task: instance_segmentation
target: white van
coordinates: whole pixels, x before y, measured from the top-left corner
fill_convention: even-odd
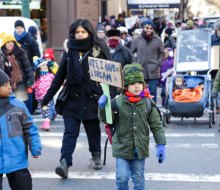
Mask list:
[[[15,31],[14,24],[16,20],[21,20],[23,21],[25,26],[26,32],[28,32],[28,28],[31,26],[35,26],[37,28],[38,32],[37,37],[37,41],[39,45],[39,49],[42,57],[43,53],[43,49],[40,33],[39,29],[36,23],[36,22],[31,19],[22,17],[13,16],[10,16],[6,17],[0,17],[0,35],[3,31],[4,32],[14,35],[14,29]]]

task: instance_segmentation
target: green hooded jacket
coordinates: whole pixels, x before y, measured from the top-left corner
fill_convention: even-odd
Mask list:
[[[212,89],[212,93],[218,93],[216,92],[220,91],[220,69],[219,69],[216,75]]]
[[[113,136],[112,145],[112,151],[113,157],[118,157],[126,159],[135,159],[135,153],[137,153],[139,159],[141,159],[149,157],[149,142],[150,138],[149,136],[150,130],[153,134],[154,139],[157,144],[166,144],[166,140],[164,130],[160,118],[158,111],[155,107],[155,104],[152,100],[152,110],[150,114],[151,115],[147,114],[146,101],[147,100],[143,99],[136,103],[131,103],[123,93],[117,97],[116,101],[118,108],[119,115],[116,126],[117,126],[116,130]],[[105,115],[105,109],[99,109],[99,117],[101,121],[105,123],[106,120]],[[113,120],[116,118],[113,112]],[[149,117],[147,120],[147,115]]]

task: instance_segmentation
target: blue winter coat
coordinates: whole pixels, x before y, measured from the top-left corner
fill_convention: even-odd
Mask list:
[[[16,99],[14,95],[13,95],[8,98],[0,98],[0,174],[9,173],[22,169],[26,168],[28,167],[28,163],[26,151],[26,144],[27,144],[32,155],[33,156],[37,156],[41,154],[41,150],[42,148],[37,127],[33,120],[24,103]]]

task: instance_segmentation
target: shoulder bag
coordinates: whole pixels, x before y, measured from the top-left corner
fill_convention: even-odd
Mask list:
[[[69,88],[66,82],[64,85],[64,86],[60,92],[57,98],[55,106],[55,111],[56,109],[57,114],[62,115],[63,111],[63,109],[64,105],[69,93]],[[80,63],[86,58],[91,51],[87,51],[83,56],[81,60],[80,59]]]

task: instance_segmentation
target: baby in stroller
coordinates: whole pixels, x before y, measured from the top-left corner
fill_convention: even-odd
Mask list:
[[[198,102],[202,98],[204,86],[204,82],[200,82],[196,87],[190,87],[188,84],[188,87],[182,75],[177,75],[174,80],[173,90],[172,95],[174,101],[177,102]]]

